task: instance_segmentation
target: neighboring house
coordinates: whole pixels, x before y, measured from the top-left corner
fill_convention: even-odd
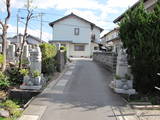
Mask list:
[[[108,48],[109,49],[107,50],[112,49],[113,52],[118,53],[118,52],[120,49],[121,44],[122,44],[120,39],[119,36],[119,28],[114,28],[114,29],[107,33],[101,37],[101,42],[104,46]]]
[[[38,38],[31,35],[27,35],[27,38],[26,43],[29,45],[37,45],[44,42],[45,41],[42,41]],[[23,35],[21,34],[19,34],[17,39],[17,35],[13,36],[14,37],[9,37],[8,39],[11,43],[12,44],[19,44],[23,42],[22,39],[23,41]]]
[[[62,46],[66,46],[67,50],[67,57],[91,57],[93,54],[94,49],[96,49],[97,51],[98,44],[95,42],[100,40],[100,33],[104,30],[93,23],[86,20],[72,13],[68,15],[55,21],[50,23],[49,25],[52,27],[53,31],[53,36],[51,41],[49,41],[50,43]]]
[[[147,11],[152,11],[154,8],[157,1],[158,0],[144,0],[144,6]],[[113,51],[118,52],[119,51],[122,44],[121,40],[120,39],[118,35],[115,39],[111,40],[113,43],[112,43],[114,47]],[[119,22],[123,19],[125,14],[128,10],[126,11],[112,22],[117,23]],[[137,2],[132,6],[131,7],[130,9],[132,10],[136,8],[134,7],[138,7],[136,6],[139,5],[141,0],[140,0]],[[109,36],[107,35],[115,32],[117,32],[120,30],[116,29],[118,30],[113,30],[106,35]],[[103,35],[102,40],[103,42],[103,39],[108,39],[104,36]],[[106,43],[111,44],[109,42]]]
[[[144,0],[144,6],[146,10],[151,11],[154,9],[155,5],[158,0]],[[123,18],[125,14],[128,10],[125,12],[113,21],[115,23],[120,22]],[[139,5],[141,0],[140,0],[134,4],[130,9],[132,9],[132,10],[138,5]]]

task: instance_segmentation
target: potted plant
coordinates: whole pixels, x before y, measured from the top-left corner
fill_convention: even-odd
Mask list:
[[[27,84],[27,83],[29,80],[29,75],[28,77],[29,71],[28,69],[22,69],[18,71],[21,73],[19,74],[23,75],[23,83],[26,84]]]
[[[41,73],[38,71],[33,71],[33,75],[32,73],[34,80],[34,84],[36,85],[40,85],[41,83],[41,75],[40,77]]]
[[[129,88],[133,88],[133,82],[130,75],[126,74],[125,73],[125,78],[127,81],[128,86]]]
[[[115,75],[114,77],[115,85],[116,88],[121,88],[122,87],[122,83],[121,78],[119,75]]]

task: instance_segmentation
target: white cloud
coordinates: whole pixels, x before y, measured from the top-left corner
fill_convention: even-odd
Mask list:
[[[139,0],[117,0],[119,1],[115,0],[108,0],[107,3],[107,7],[109,7],[114,8],[112,7],[116,8],[114,7],[124,8],[129,7],[134,4],[134,3],[138,1]]]
[[[44,9],[50,8],[65,9],[83,8],[88,9],[99,9],[103,6],[97,2],[99,1],[93,0],[33,0],[33,1],[32,5],[34,6],[38,6],[36,7]],[[26,4],[26,0],[13,0],[12,3],[13,3],[12,6],[16,8],[20,8],[24,7],[24,4]]]
[[[55,8],[64,10],[65,9],[78,9],[76,8],[93,9],[91,10],[96,9],[94,10],[99,9],[99,10],[103,9],[107,9],[112,12],[116,10],[111,9],[117,7],[121,8],[128,7],[132,5],[137,1],[139,0],[117,0],[119,1],[115,0],[107,0],[105,4],[103,2],[103,4],[98,1],[100,0],[33,0],[33,1],[32,5],[34,6],[38,6],[36,7],[44,9],[51,8]],[[26,5],[27,0],[12,0],[12,7],[19,8],[25,7],[24,6],[25,3]]]
[[[70,9],[72,10],[67,10],[65,13],[65,15],[67,15],[71,13],[72,12],[77,15],[91,22],[96,24],[98,26],[103,28],[104,29],[105,29],[103,33],[101,34],[103,34],[109,31],[115,27],[116,27],[118,26],[114,24],[111,22],[106,21],[108,20],[104,20],[100,15],[98,18],[98,15],[95,15],[97,14],[92,11],[87,10],[89,11],[82,11],[75,9]]]
[[[67,10],[65,13],[65,15],[67,15],[71,13],[72,12],[77,15],[89,21],[93,21],[91,22],[95,23],[101,19],[98,17],[97,16],[94,12],[90,10],[82,11],[75,9],[69,9],[71,10]]]
[[[33,0],[33,6],[37,6],[38,8],[43,9],[53,8],[59,10],[66,10],[65,15],[70,13],[73,12],[78,15],[92,22],[101,27],[102,27],[108,31],[109,29],[113,29],[115,26],[112,22],[111,18],[112,14],[120,15],[122,13],[130,6],[139,0],[106,0],[106,3],[100,3],[100,0]],[[15,8],[23,8],[27,0],[12,0],[12,7]],[[36,30],[29,29],[29,32],[35,35],[39,36],[39,31],[38,29]],[[44,32],[44,36],[48,36],[44,38],[51,39],[51,37],[50,33]],[[2,0],[1,0],[0,5],[0,9],[2,9],[3,11],[4,6],[4,2],[2,7],[2,3],[1,5]],[[14,31],[12,28],[11,30],[13,33],[16,29],[15,27]],[[123,10],[123,11],[120,10],[124,9]],[[82,9],[84,10],[81,10]]]

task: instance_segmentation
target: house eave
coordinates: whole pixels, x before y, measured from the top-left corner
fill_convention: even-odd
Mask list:
[[[121,20],[124,16],[126,12],[128,12],[129,9],[127,9],[127,10],[113,21],[113,23],[117,23],[121,21]],[[137,7],[138,4],[140,4],[141,0],[138,1],[133,5],[129,8],[131,9],[135,9],[133,8]],[[144,0],[144,2],[147,2],[149,0]]]
[[[117,22],[121,21],[121,20],[124,16],[126,13],[126,11],[127,13],[129,9],[133,9],[141,2],[139,1],[138,1],[128,9],[118,17],[113,21],[113,23],[117,23]],[[146,1],[148,0],[144,0]]]
[[[101,33],[104,29],[100,27],[89,21],[84,19],[84,18],[78,16],[73,13],[72,13],[68,15],[54,21],[50,23],[49,22],[49,26],[53,27],[53,25],[60,21],[61,21],[69,17],[73,16],[80,19],[80,20],[84,21],[88,23],[92,26],[97,27],[100,31]]]

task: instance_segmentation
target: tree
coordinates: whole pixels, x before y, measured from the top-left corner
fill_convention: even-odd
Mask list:
[[[7,37],[8,23],[11,15],[10,6],[10,0],[6,0],[6,3],[7,15],[3,23],[0,19],[0,24],[2,27],[2,36],[1,34],[2,42],[2,52],[3,58],[2,71],[5,71],[6,67],[6,47]]]
[[[157,74],[159,71],[160,73],[160,41],[160,18],[160,1],[158,1],[158,2],[154,10],[155,11],[150,12],[146,11],[144,7],[143,3],[142,3],[137,7],[133,10],[129,10],[119,25],[120,25],[120,37],[123,43],[123,47],[127,49],[128,57],[128,63],[131,65],[132,73],[134,77],[134,81],[136,86],[136,90],[139,92],[144,93],[153,92],[151,91],[156,90],[154,88],[158,81],[160,85],[159,77],[158,79]]]
[[[30,5],[30,3],[33,1],[27,0],[27,6],[26,4],[27,10],[27,15],[25,23],[24,34],[23,33],[22,44],[20,49],[19,62],[19,69],[21,69],[22,65],[22,56],[25,42],[26,42],[27,33],[28,27],[30,21],[33,16],[33,10]]]

